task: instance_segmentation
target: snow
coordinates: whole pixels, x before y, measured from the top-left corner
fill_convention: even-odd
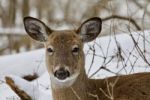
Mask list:
[[[8,85],[4,84],[0,84],[0,100],[20,100],[18,96],[10,89]]]
[[[86,60],[85,67],[89,77],[102,66],[106,66],[104,67],[111,71],[108,71],[104,69],[99,70],[96,75],[95,75],[91,78],[102,78],[117,75],[113,73],[121,74],[125,74],[141,72],[150,71],[149,66],[139,54],[129,33],[124,33],[124,34],[108,36],[98,38],[94,41],[86,44],[85,43],[84,50],[86,56]],[[47,70],[46,72],[45,59],[44,57],[45,55],[44,49],[38,49],[40,50],[36,50],[24,53],[17,54],[6,56],[1,56],[0,59],[0,80],[4,81],[4,76],[8,76],[12,77],[15,83],[23,90],[27,92],[31,96],[33,100],[52,100],[52,96],[51,89],[50,80]],[[146,52],[145,54],[147,62],[148,61],[150,61],[150,51],[149,53],[150,47],[150,31],[146,31],[142,32],[133,32],[132,34],[134,38],[138,43],[138,45],[142,51],[143,51],[145,47]],[[0,100],[6,100],[9,98],[15,98],[15,100],[19,100],[19,97],[4,83],[0,83]],[[22,76],[32,74],[36,72],[39,76],[39,78],[31,82],[29,82],[21,78]],[[124,60],[122,61],[116,56],[118,49],[117,50],[117,46],[118,44],[122,51],[121,53]],[[97,54],[97,56],[95,56],[92,68],[88,73],[91,64],[93,53],[93,51],[88,49],[90,48],[95,49],[95,54]],[[113,55],[114,57],[109,63],[109,61]],[[106,57],[105,61],[104,57]],[[133,67],[132,65],[134,65],[134,69]]]
[[[50,100],[50,97],[52,97],[50,93],[50,90],[46,89],[48,90],[45,90],[41,87],[44,86],[48,85],[41,82],[45,81],[47,83],[48,83],[51,81],[47,79],[50,79],[46,76],[48,76],[48,73],[45,73],[45,74],[41,76],[41,78],[35,81],[30,83],[23,79],[19,77],[15,76],[9,76],[14,80],[16,85],[20,87],[20,89],[26,91],[27,94],[31,94],[30,95],[32,98],[32,100],[43,100],[41,99],[46,100]],[[46,77],[46,81],[45,80]]]
[[[0,57],[0,66],[1,64],[0,70],[1,68],[0,73],[0,77],[4,76],[8,74],[16,75],[18,76],[22,76],[31,74],[35,73],[40,74],[44,72],[46,68],[45,66],[44,59],[45,61],[44,54],[44,50],[42,49],[40,50],[38,50],[24,53],[4,56]]]

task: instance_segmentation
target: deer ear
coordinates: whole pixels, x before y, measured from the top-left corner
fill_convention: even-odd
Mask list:
[[[96,17],[92,18],[91,18],[85,21],[80,27],[77,31],[77,32],[81,37],[84,43],[85,42],[89,42],[95,39],[99,34],[101,30],[102,24],[102,22],[100,18]]]
[[[52,32],[51,29],[50,29],[41,21],[35,18],[31,17],[25,17],[24,20],[24,25],[25,29],[29,36],[35,40],[42,42],[44,42],[48,39],[48,35]]]

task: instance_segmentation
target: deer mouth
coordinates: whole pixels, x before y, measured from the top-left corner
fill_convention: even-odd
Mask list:
[[[69,74],[70,75],[66,74],[68,75],[64,75],[69,77],[63,78],[65,77],[61,77],[61,79],[56,77],[55,74],[51,74],[50,77],[51,83],[53,88],[63,88],[70,87],[76,80],[79,75],[79,73],[77,72],[71,75]]]

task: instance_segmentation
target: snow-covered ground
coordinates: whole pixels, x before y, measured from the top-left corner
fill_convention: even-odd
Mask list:
[[[150,71],[149,65],[150,59],[150,31],[146,31],[142,32],[132,32],[133,38],[128,34],[125,34],[115,35],[98,38],[96,40],[85,45],[84,50],[86,56],[86,60],[85,67],[89,78],[92,74],[92,78],[102,78],[110,76],[113,76],[117,74],[126,74],[140,72]],[[31,96],[33,100],[52,100],[50,83],[49,76],[46,70],[45,63],[45,57],[44,59],[45,54],[44,49],[39,49],[41,50],[36,50],[24,53],[0,57],[0,100],[20,100],[18,96],[5,84],[4,76],[8,76],[12,77],[16,84],[22,89],[27,92]],[[33,74],[36,73],[39,75],[39,78],[31,82],[29,82],[21,78],[23,76],[31,74]],[[143,55],[145,55],[145,59],[138,51],[142,51],[144,50],[146,51]],[[93,52],[95,49],[95,54],[93,62],[93,64],[91,64],[93,57]],[[138,43],[135,47],[134,40]],[[93,74],[99,69],[101,69],[95,74]],[[92,66],[93,67],[89,70],[90,66]],[[121,57],[119,55],[120,53]]]

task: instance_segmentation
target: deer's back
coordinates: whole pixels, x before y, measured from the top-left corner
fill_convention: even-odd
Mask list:
[[[106,79],[98,80],[90,80],[95,82],[91,82],[93,83],[92,84],[94,83],[95,85],[96,91],[93,92],[93,94],[98,94],[99,100],[112,100],[106,96],[112,97],[110,96],[114,97],[114,100],[150,100],[150,73],[138,73],[136,74],[127,75],[116,77],[111,77]],[[115,84],[114,87],[111,85]],[[113,88],[113,93],[112,90],[112,86]],[[116,81],[116,85],[115,83]]]

